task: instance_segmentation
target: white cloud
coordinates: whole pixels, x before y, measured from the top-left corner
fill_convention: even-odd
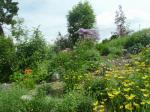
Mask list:
[[[50,40],[55,40],[57,35],[57,32],[60,31],[64,34],[67,32],[67,23],[66,16],[73,5],[77,4],[80,1],[85,1],[83,0],[18,0],[20,4],[19,7],[20,7],[19,16],[25,18],[25,22],[28,26],[32,27],[40,25],[43,32],[47,39],[47,40],[52,41]],[[130,24],[131,24],[131,28],[138,30],[139,23],[140,25],[141,23],[141,28],[148,27],[150,26],[150,7],[149,9],[150,0],[89,0],[93,8],[96,15],[97,23],[98,26],[100,30],[101,37],[104,38],[109,37],[111,32],[115,30],[114,22],[115,12],[118,7],[119,4],[121,4]]]

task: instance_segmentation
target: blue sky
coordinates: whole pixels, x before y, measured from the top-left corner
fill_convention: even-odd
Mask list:
[[[19,3],[19,9],[20,7],[19,13],[19,17],[23,17],[25,21],[25,25],[29,27],[31,29],[32,27],[36,27],[39,25],[45,37],[49,42],[53,42],[56,38],[59,31],[63,34],[67,34],[67,25],[66,14],[67,16],[69,10],[80,1],[86,1],[84,0],[17,0]],[[123,9],[124,12],[127,18],[127,22],[130,24],[130,28],[134,30],[139,30],[139,23],[141,29],[150,27],[150,0],[88,0],[92,6],[96,15],[97,25],[98,28],[100,32],[100,39],[109,38],[111,34],[111,32],[115,31],[115,27],[114,22],[115,12],[118,8],[118,5],[122,5]]]

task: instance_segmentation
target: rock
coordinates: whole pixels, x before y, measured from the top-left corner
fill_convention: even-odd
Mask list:
[[[58,73],[54,73],[52,76],[51,80],[54,81],[58,81],[60,79],[60,75]]]
[[[20,97],[22,98],[21,99],[25,101],[30,101],[34,98],[30,95],[24,95]]]

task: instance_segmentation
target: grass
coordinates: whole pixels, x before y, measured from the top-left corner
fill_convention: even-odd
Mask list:
[[[124,51],[123,51],[125,43],[128,41],[129,37],[127,37],[129,36],[125,37],[114,39],[110,41],[103,43],[101,43],[97,45],[97,49],[100,51],[101,55],[108,56],[108,58],[118,57],[123,55]]]

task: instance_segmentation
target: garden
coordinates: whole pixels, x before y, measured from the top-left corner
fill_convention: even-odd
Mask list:
[[[150,29],[143,29],[137,32],[127,33],[129,29],[124,30],[124,32],[119,32],[121,29],[110,38],[99,42],[97,37],[98,33],[92,31],[94,30],[88,30],[94,27],[95,20],[95,16],[92,8],[88,2],[81,2],[71,9],[67,15],[68,25],[68,30],[69,36],[65,36],[59,33],[57,39],[54,44],[51,44],[46,41],[39,27],[32,30],[34,31],[29,31],[24,26],[22,19],[18,18],[16,19],[10,18],[6,21],[7,16],[3,18],[0,16],[0,28],[2,23],[12,24],[12,31],[9,36],[0,31],[0,112],[149,112],[150,110]],[[0,3],[0,9],[5,9],[10,8],[7,15],[11,14],[16,16],[18,9],[17,2],[13,2],[7,1],[10,7],[6,7],[6,2]],[[77,19],[75,18],[82,16],[85,11],[88,15]],[[83,23],[76,26],[73,25],[78,22]],[[79,34],[73,32],[79,29]],[[119,21],[122,21],[122,17],[118,17]],[[80,32],[81,28],[85,28],[84,31]],[[87,35],[89,31],[93,34]],[[0,15],[3,12],[0,10]]]

